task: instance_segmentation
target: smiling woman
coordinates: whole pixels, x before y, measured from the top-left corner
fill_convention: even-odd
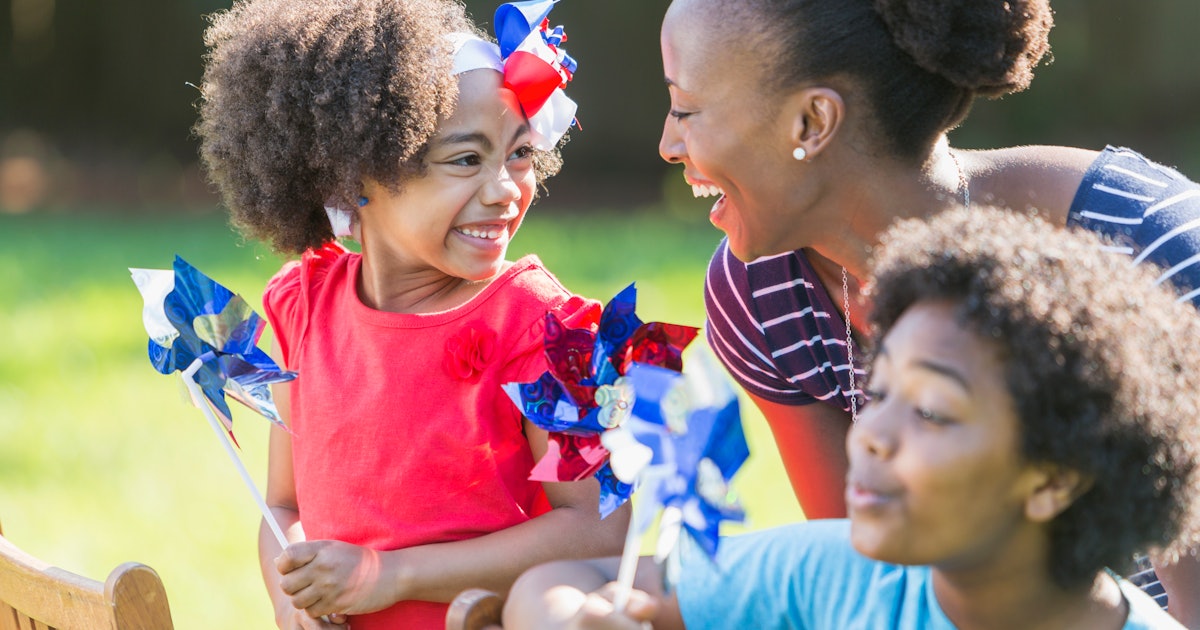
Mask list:
[[[869,388],[874,395],[847,438],[849,520],[816,521],[725,539],[714,564],[695,546],[683,554],[678,589],[664,599],[659,566],[645,559],[639,569],[640,586],[656,598],[619,614],[599,595],[582,595],[614,577],[612,562],[556,563],[530,570],[515,585],[505,612],[505,628],[622,628],[636,620],[652,620],[654,628],[933,628],[1147,629],[1181,627],[1138,588],[1107,570],[1127,566],[1136,551],[1148,550],[1170,559],[1200,543],[1200,322],[1190,306],[1151,282],[1150,271],[1099,250],[1101,239],[1006,211],[979,209],[950,211],[930,220],[902,222],[887,233],[873,271],[876,343]]]
[[[796,497],[809,519],[846,516],[844,439],[862,401],[864,341],[871,297],[861,290],[870,254],[891,222],[984,202],[1017,211],[1035,208],[1054,226],[1080,226],[1114,239],[1113,250],[1165,270],[1153,280],[1173,287],[1182,298],[1200,306],[1200,184],[1130,149],[1092,144],[1089,148],[1030,144],[969,151],[951,146],[949,133],[965,119],[976,101],[1022,91],[1031,84],[1034,70],[1048,54],[1054,16],[1049,0],[672,0],[661,30],[663,66],[672,105],[659,142],[662,159],[679,166],[698,197],[717,195],[707,218],[727,236],[712,258],[706,280],[707,339],[714,352],[766,416]],[[1177,617],[1200,629],[1200,560],[1188,557],[1177,564],[1156,566]],[[1053,109],[1037,116],[1056,121]]]

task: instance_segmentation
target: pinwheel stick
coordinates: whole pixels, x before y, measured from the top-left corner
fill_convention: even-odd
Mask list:
[[[623,612],[630,598],[638,562],[640,547],[638,522],[641,511],[647,509],[647,506],[643,506],[642,501],[635,499],[633,503],[633,514],[630,519],[617,576],[617,587],[613,601],[615,612]]]
[[[187,368],[181,372],[182,379],[190,394],[194,405],[200,408],[223,445],[227,453],[241,475],[245,484],[255,499],[266,522],[277,539],[282,548],[288,547],[288,541],[278,523],[242,462],[238,456],[226,432],[205,400],[202,391],[193,377],[203,364],[203,360],[198,358]]]

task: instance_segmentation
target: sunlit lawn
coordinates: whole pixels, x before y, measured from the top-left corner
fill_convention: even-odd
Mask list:
[[[258,571],[255,544],[259,515],[246,489],[199,412],[184,404],[177,377],[160,376],[147,364],[140,298],[129,279],[128,267],[168,268],[176,252],[259,307],[261,287],[281,262],[262,245],[246,243],[229,229],[219,212],[118,214],[87,212],[0,217],[0,522],[7,537],[30,552],[60,566],[101,579],[119,563],[133,559],[154,566],[165,583],[177,629],[274,627]],[[644,319],[699,325],[703,322],[702,280],[704,267],[719,235],[702,218],[683,220],[661,212],[595,212],[556,216],[550,204],[535,209],[516,241],[517,255],[534,250],[571,290],[605,300],[633,280],[639,287],[639,313]],[[761,418],[744,403],[744,420],[754,454],[736,482],[755,529],[801,518]],[[245,462],[261,484],[265,476],[267,423],[235,404],[235,428]]]

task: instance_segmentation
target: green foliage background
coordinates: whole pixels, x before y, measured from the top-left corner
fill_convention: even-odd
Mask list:
[[[47,197],[50,204],[71,205],[104,201],[132,205],[213,200],[195,167],[196,145],[190,133],[198,91],[186,83],[200,83],[205,15],[229,6],[232,0],[0,0],[0,156],[29,153],[45,163],[54,183]],[[1108,143],[1130,146],[1196,177],[1200,175],[1200,72],[1194,71],[1200,43],[1194,33],[1200,22],[1200,1],[1186,0],[1052,0],[1057,22],[1051,36],[1054,61],[1040,68],[1030,90],[995,102],[982,102],[953,140],[969,148],[1029,143],[1062,144],[1099,148]],[[657,158],[657,141],[668,103],[658,51],[658,31],[668,0],[565,0],[553,12],[553,20],[568,27],[567,49],[580,61],[580,71],[568,91],[581,105],[579,117],[583,127],[565,153],[569,164],[554,192],[559,207],[653,203],[660,199],[663,179],[678,176]],[[498,0],[465,0],[479,24],[488,29]]]

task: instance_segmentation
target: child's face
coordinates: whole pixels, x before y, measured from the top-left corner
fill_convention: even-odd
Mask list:
[[[503,88],[501,74],[490,70],[474,70],[459,75],[459,96],[454,114],[441,123],[429,145],[426,175],[405,182],[399,195],[373,181],[364,182],[364,195],[370,201],[360,210],[364,255],[371,257],[374,265],[386,265],[398,272],[426,273],[431,271],[472,281],[490,279],[502,270],[508,245],[518,229],[533,198],[536,184],[529,126],[512,91]]]
[[[850,462],[846,495],[851,522],[851,542],[861,554],[890,563],[960,568],[994,566],[994,560],[1037,552],[1043,526],[1025,518],[1025,503],[1042,481],[1041,473],[1021,459],[1019,421],[1006,383],[1005,368],[996,345],[963,328],[955,321],[952,303],[924,302],[912,306],[899,318],[880,346],[868,387],[872,399],[851,429],[846,443]]]

